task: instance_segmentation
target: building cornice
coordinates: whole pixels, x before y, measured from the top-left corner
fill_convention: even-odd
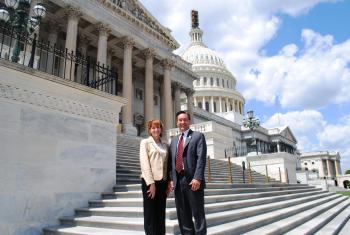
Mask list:
[[[170,31],[163,26],[152,16],[150,14],[137,0],[125,1],[125,4],[121,5],[123,1],[118,1],[116,4],[109,0],[94,0],[106,8],[110,10],[115,14],[122,17],[137,27],[142,29],[145,32],[168,45],[172,49],[174,50],[180,47],[179,43],[171,36]]]

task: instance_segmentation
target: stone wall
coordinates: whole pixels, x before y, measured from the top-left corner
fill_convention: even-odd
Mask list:
[[[126,102],[123,98],[111,96],[93,89],[65,80],[60,79],[5,61],[0,61],[0,209],[0,234],[5,235],[41,234],[42,227],[57,224],[60,216],[74,214],[73,208],[87,206],[87,200],[99,198],[102,191],[109,190],[115,184],[116,148],[116,127],[118,115],[122,105]]]

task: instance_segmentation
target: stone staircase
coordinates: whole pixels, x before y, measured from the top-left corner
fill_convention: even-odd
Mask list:
[[[205,206],[208,229],[208,234],[322,234],[349,234],[350,228],[350,198],[321,190],[307,185],[295,184],[282,184],[271,179],[266,183],[266,178],[256,172],[252,173],[253,184],[242,184],[242,169],[236,165],[231,166],[234,184],[228,183],[228,169],[227,162],[217,161],[211,161],[212,182],[207,184],[205,192]],[[142,196],[139,175],[139,139],[131,139],[120,136],[118,140],[117,151],[117,182],[112,192],[103,192],[100,200],[89,200],[89,208],[80,208],[75,210],[75,216],[59,218],[61,225],[44,229],[44,235],[90,235],[143,234],[143,219]],[[175,204],[173,195],[167,200],[166,221],[166,228],[167,234],[179,234],[179,229],[177,223]]]

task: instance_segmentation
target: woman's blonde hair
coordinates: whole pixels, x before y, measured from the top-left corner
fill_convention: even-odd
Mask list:
[[[152,127],[153,126],[159,127],[161,128],[161,132],[160,136],[162,136],[163,128],[163,123],[158,119],[151,119],[153,120],[149,120],[147,124],[148,128],[148,132],[150,136],[151,135],[150,130]]]

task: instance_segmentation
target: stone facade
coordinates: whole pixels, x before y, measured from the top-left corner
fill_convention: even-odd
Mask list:
[[[111,188],[115,183],[116,147],[116,127],[121,106],[126,103],[125,99],[107,94],[66,80],[54,78],[42,72],[31,70],[26,71],[23,66],[0,60],[0,147],[1,151],[0,166],[0,218],[1,222],[0,234],[41,234],[41,227],[56,224],[59,216],[75,214],[72,208],[83,206],[89,198],[99,198],[100,192]]]

